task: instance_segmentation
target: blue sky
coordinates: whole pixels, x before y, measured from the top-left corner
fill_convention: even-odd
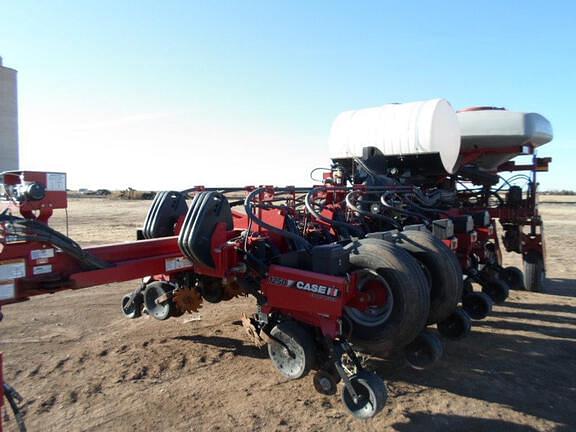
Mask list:
[[[192,185],[307,184],[310,168],[328,165],[327,140],[332,119],[341,111],[384,104],[443,97],[456,108],[474,105],[496,105],[515,110],[540,112],[553,122],[555,141],[541,148],[539,155],[554,157],[550,173],[539,176],[543,189],[576,189],[573,151],[576,139],[575,109],[576,83],[576,2],[498,1],[469,2],[457,1],[291,2],[249,1],[0,1],[0,53],[5,65],[19,70],[21,160],[23,168],[67,171],[71,187],[93,187],[158,189],[187,187]]]

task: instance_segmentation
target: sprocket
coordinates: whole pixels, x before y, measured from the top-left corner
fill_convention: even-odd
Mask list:
[[[190,288],[182,288],[175,291],[173,295],[173,300],[177,308],[181,311],[185,311],[190,313],[194,312],[198,312],[202,305],[202,298],[200,294],[196,289]]]

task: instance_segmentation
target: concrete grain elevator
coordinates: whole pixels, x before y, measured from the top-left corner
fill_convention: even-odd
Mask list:
[[[0,56],[0,172],[19,169],[18,125],[17,92],[17,71],[3,66],[2,59]]]

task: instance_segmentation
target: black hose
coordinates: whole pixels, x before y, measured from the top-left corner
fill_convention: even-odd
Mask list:
[[[81,263],[85,269],[90,270],[102,269],[112,267],[111,264],[83,250],[78,243],[48,226],[43,223],[33,220],[2,214],[0,217],[0,223],[4,223],[7,230],[7,234],[13,236],[17,239],[27,241],[36,241],[49,243],[71,256]]]
[[[21,402],[23,399],[16,390],[6,383],[3,383],[3,391],[4,395],[10,406],[12,410],[17,424],[19,432],[26,432],[26,427],[24,422],[23,415],[17,402]]]
[[[301,247],[308,250],[312,248],[312,245],[300,235],[275,227],[265,222],[254,214],[254,205],[252,201],[257,195],[265,191],[268,188],[259,188],[252,191],[246,198],[244,204],[245,211],[249,219],[254,223],[268,230],[291,240]],[[292,191],[286,188],[285,192],[290,192]]]
[[[391,217],[383,215],[376,213],[372,213],[361,209],[355,205],[352,201],[352,197],[354,197],[361,192],[357,191],[353,191],[348,193],[345,198],[347,206],[353,211],[361,215],[368,217],[374,218],[388,223],[392,225],[397,229],[401,229],[401,225],[396,220]]]
[[[394,192],[386,192],[381,195],[380,200],[383,205],[388,208],[401,214],[411,217],[415,217],[419,219],[427,225],[431,223],[431,220],[426,217],[420,213],[413,212],[408,210],[395,207],[386,201],[386,197]]]
[[[320,190],[320,188],[317,188],[310,190],[306,196],[305,203],[306,208],[311,215],[318,220],[320,220],[330,225],[338,227],[338,226],[345,229],[352,229],[356,232],[356,228],[354,225],[344,222],[334,220],[326,217],[317,212],[314,208],[314,205],[312,199],[316,191]]]

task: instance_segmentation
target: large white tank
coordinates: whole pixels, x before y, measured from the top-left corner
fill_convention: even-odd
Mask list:
[[[526,144],[535,148],[550,142],[553,138],[552,126],[546,118],[539,114],[508,111],[507,110],[478,107],[464,110],[457,114],[460,125],[462,138],[462,152],[473,152],[485,150],[486,154],[480,155],[470,163],[484,170],[496,170],[498,166],[520,154],[518,149]]]
[[[451,173],[455,172],[460,149],[460,127],[455,111],[444,98],[425,101],[400,104],[389,104],[378,107],[342,112],[333,123],[330,136],[330,157],[334,160],[349,159],[362,156],[364,148],[375,148],[381,152],[383,156],[399,157],[425,155],[437,155],[446,172]]]
[[[15,170],[19,168],[18,135],[17,85],[17,71],[3,66],[1,56],[0,58],[0,172],[10,170]]]

